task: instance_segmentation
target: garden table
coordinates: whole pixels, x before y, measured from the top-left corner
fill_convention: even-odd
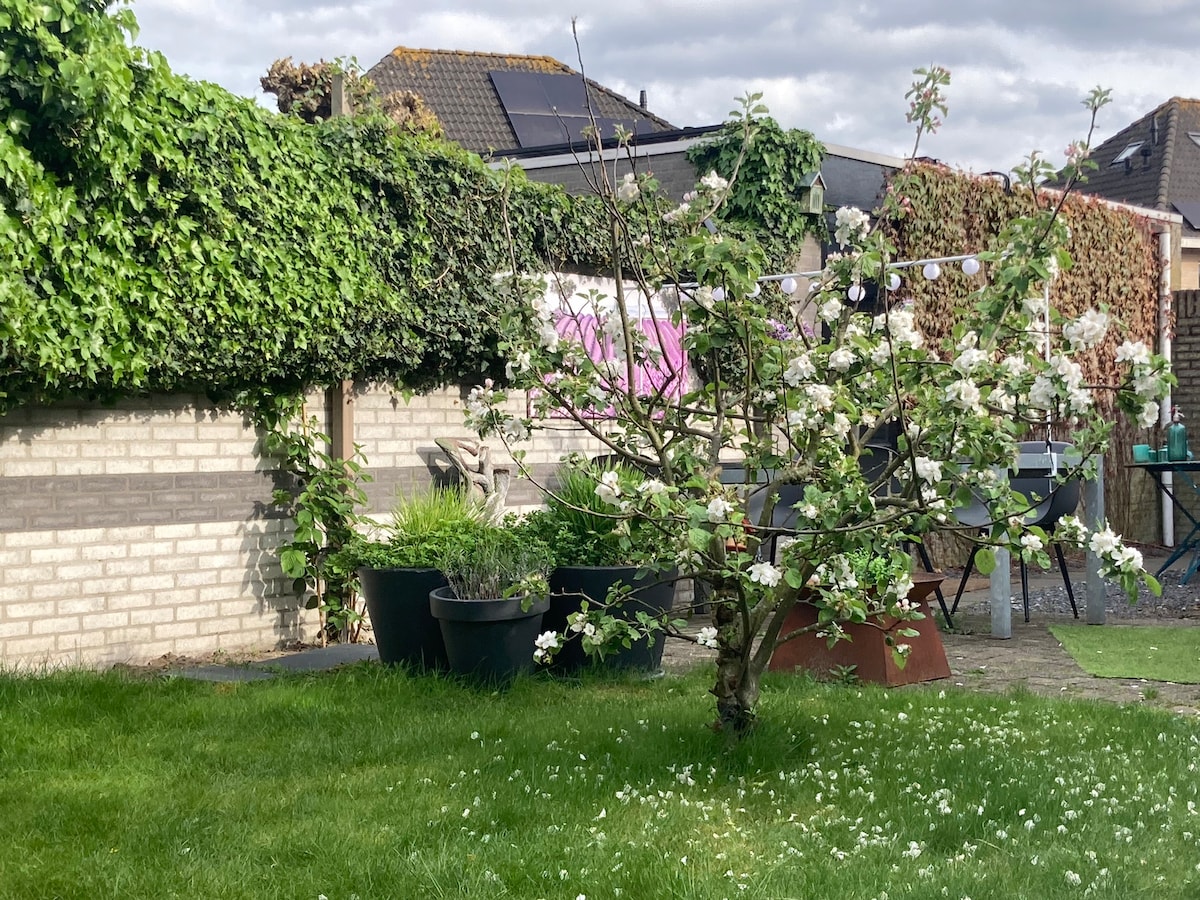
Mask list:
[[[1193,555],[1181,578],[1181,584],[1185,584],[1200,567],[1200,523],[1186,505],[1182,503],[1176,495],[1177,485],[1173,476],[1171,487],[1164,482],[1163,473],[1179,475],[1195,494],[1200,495],[1200,490],[1191,473],[1200,472],[1200,460],[1182,460],[1176,461],[1130,463],[1127,468],[1144,470],[1152,476],[1160,491],[1171,501],[1173,508],[1177,510],[1192,524],[1189,534],[1179,542],[1171,554],[1156,573],[1156,578],[1191,551]]]

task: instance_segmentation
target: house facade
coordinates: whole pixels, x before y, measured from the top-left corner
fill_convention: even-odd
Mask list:
[[[1200,290],[1200,100],[1174,97],[1147,113],[1095,147],[1090,157],[1098,167],[1087,174],[1087,181],[1076,188],[1079,192],[1161,212],[1178,214],[1183,221],[1172,232],[1171,290]]]

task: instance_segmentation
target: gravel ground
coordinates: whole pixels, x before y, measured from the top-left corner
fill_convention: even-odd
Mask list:
[[[1200,617],[1200,573],[1193,575],[1188,584],[1181,584],[1180,579],[1186,568],[1186,558],[1173,566],[1161,576],[1162,596],[1156,597],[1143,587],[1135,603],[1131,603],[1123,590],[1115,584],[1106,583],[1106,618],[1117,620],[1175,620]],[[1030,571],[1030,616],[1071,617],[1070,602],[1058,569]],[[986,580],[972,577],[959,609],[974,615],[990,615],[990,607]],[[1081,619],[1085,617],[1087,598],[1082,559],[1068,560],[1068,569]],[[1023,615],[1019,572],[1014,566],[1010,577],[1014,618]],[[1165,561],[1168,553],[1160,548],[1144,548],[1146,569],[1154,573]],[[943,586],[949,603],[956,589],[961,572],[950,570]]]

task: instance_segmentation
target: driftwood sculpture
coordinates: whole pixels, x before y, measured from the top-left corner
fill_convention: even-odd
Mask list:
[[[492,523],[499,523],[505,512],[507,494],[512,474],[508,468],[492,466],[490,447],[478,441],[464,438],[436,438],[435,443],[451,460],[471,494],[482,501],[486,520]]]

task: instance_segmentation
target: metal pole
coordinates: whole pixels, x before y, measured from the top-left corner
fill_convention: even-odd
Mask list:
[[[1100,561],[1097,554],[1088,548],[1085,557],[1086,581],[1086,623],[1100,625],[1105,624],[1106,608],[1106,585],[1100,575]],[[1105,518],[1104,466],[1103,455],[1096,457],[1096,478],[1091,481],[1084,481],[1082,485],[1082,497],[1085,508],[1085,524],[1091,532],[1097,530],[1103,525]]]

